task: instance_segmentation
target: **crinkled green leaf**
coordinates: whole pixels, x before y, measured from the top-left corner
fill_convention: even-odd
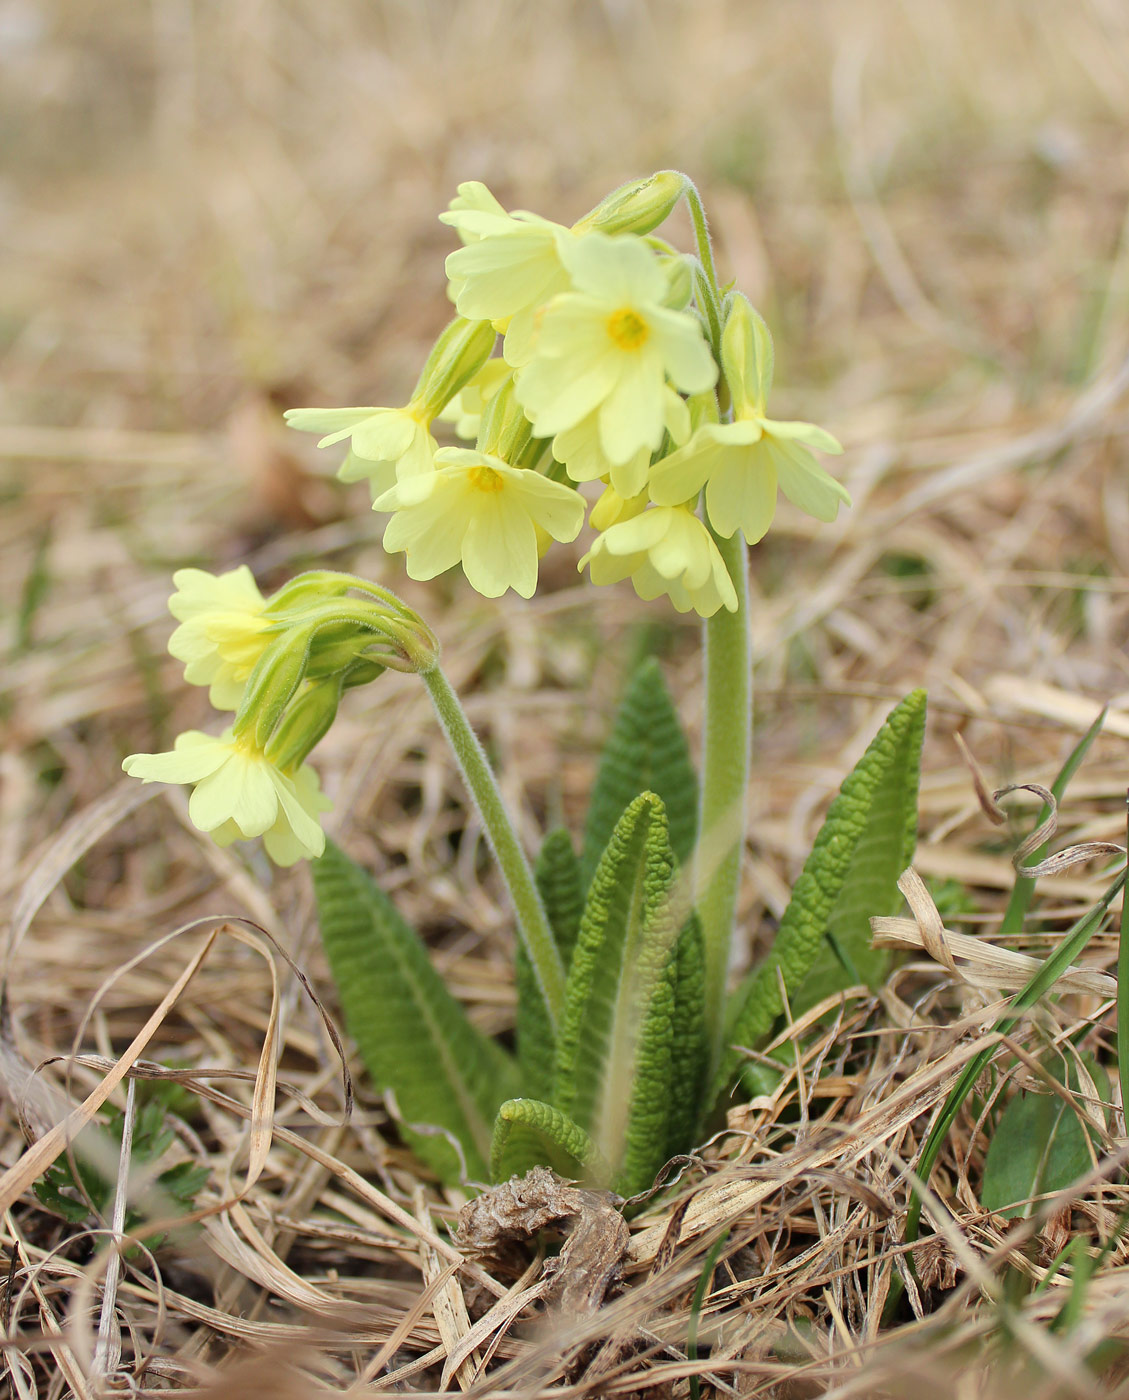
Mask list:
[[[555,1043],[551,1023],[538,982],[524,947],[518,943],[515,954],[517,1052],[525,1091],[531,1099],[547,1100],[551,1095]],[[577,934],[583,902],[579,865],[568,830],[558,827],[545,837],[534,870],[537,886],[566,971]]]
[[[1088,1171],[1101,1151],[1098,1130],[1064,1095],[1024,1090],[1013,1097],[1002,1112],[990,1139],[984,1165],[980,1196],[984,1208],[1009,1218],[1029,1216],[1037,1205],[1031,1198],[1066,1188]],[[1077,1093],[1079,1080],[1073,1069],[1066,1077],[1071,1090]],[[1096,1078],[1099,1068],[1092,1062],[1087,1065],[1088,1072]]]
[[[347,1023],[377,1090],[394,1094],[402,1131],[420,1158],[448,1182],[462,1177],[459,1145],[468,1177],[482,1179],[486,1176],[494,1120],[499,1107],[517,1088],[516,1064],[499,1046],[476,1030],[431,964],[424,945],[369,876],[334,845],[328,843],[325,854],[312,864],[323,941]],[[424,1126],[435,1131],[413,1131]]]
[[[650,657],[636,670],[622,700],[602,755],[591,796],[580,863],[583,888],[587,888],[621,814],[640,793],[651,790],[661,798],[666,809],[671,847],[680,864],[688,861],[697,837],[698,797],[697,779],[682,728],[656,660]]]
[[[916,829],[916,797],[926,701],[925,691],[915,690],[893,710],[835,798],[796,884],[769,954],[745,980],[733,999],[727,1030],[727,1047],[714,1091],[723,1092],[732,1081],[741,1063],[740,1046],[753,1047],[767,1034],[783,1008],[780,981],[791,998],[805,983],[826,944],[829,931],[851,959],[865,960],[857,942],[857,921],[891,906],[886,883],[897,878],[912,853]],[[881,831],[885,846],[871,835]]]
[[[496,1183],[517,1175],[523,1175],[536,1165],[546,1165],[563,1177],[571,1179],[606,1179],[607,1171],[591,1138],[560,1110],[547,1103],[527,1098],[514,1098],[500,1106],[495,1125],[491,1153],[491,1176]]]
[[[691,1151],[704,1109],[705,1078],[709,1059],[709,1044],[705,1022],[705,960],[701,928],[697,916],[692,914],[679,935],[674,974],[674,1000],[670,1097],[670,1116],[666,1157]]]
[[[593,876],[569,970],[555,1065],[553,1103],[589,1133],[615,1174],[617,1188],[629,1195],[647,1184],[665,1159],[669,1130],[675,1001],[676,939],[669,899],[674,867],[662,801],[648,791],[635,798],[619,820]]]
[[[876,769],[877,779],[869,800],[869,815],[853,849],[847,876],[827,918],[826,940],[807,976],[791,999],[792,1012],[797,1015],[838,990],[863,983],[875,989],[887,978],[891,956],[889,949],[871,948],[870,916],[895,914],[903,903],[896,881],[912,861],[917,837],[917,804],[921,748],[925,719],[924,692],[920,705],[893,744],[893,760]]]

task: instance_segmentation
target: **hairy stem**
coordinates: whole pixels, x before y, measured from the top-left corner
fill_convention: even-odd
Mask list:
[[[714,537],[731,576],[739,601],[736,613],[721,609],[704,622],[706,702],[702,793],[696,873],[697,905],[703,931],[706,971],[705,994],[707,1028],[714,1068],[721,1054],[724,1023],[724,999],[746,825],[747,792],[752,750],[752,686],[748,604],[747,549],[739,532],[729,539]]]
[[[420,674],[429,692],[444,731],[481,816],[490,845],[506,883],[517,918],[517,931],[532,965],[550,1019],[555,1031],[563,1010],[565,975],[563,964],[540,899],[530,867],[509,818],[484,751],[454,691],[438,664]]]

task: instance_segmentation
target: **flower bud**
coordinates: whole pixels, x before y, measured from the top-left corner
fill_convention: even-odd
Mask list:
[[[434,345],[422,370],[412,398],[412,403],[421,406],[429,420],[436,417],[491,357],[497,335],[492,326],[486,321],[473,321],[458,317],[447,326]]]
[[[686,257],[680,253],[664,254],[659,255],[659,262],[667,279],[668,291],[663,300],[666,306],[675,310],[683,310],[689,305],[693,291],[693,283],[690,265]]]
[[[248,679],[233,727],[234,738],[243,740],[249,733],[257,749],[264,749],[282,714],[297,691],[305,675],[314,628],[310,626],[289,628],[266,649]]]
[[[272,595],[267,604],[266,611],[271,618],[299,617],[312,607],[345,594],[352,584],[348,576],[327,570],[311,570],[298,575],[286,583]]]
[[[311,685],[290,705],[276,727],[265,749],[266,758],[286,774],[295,772],[332,726],[338,709],[342,688],[340,676],[335,676]]]
[[[476,447],[477,451],[496,457],[511,465],[519,465],[523,456],[529,449],[532,437],[532,426],[515,398],[514,385],[512,379],[497,391],[484,408]]]
[[[695,432],[704,425],[717,424],[720,420],[716,391],[710,390],[703,393],[691,396],[687,399],[687,405],[689,410],[691,433]]]
[[[765,322],[744,296],[738,294],[734,297],[722,331],[721,344],[722,366],[737,418],[763,416],[773,375],[774,356],[772,336]]]
[[[685,191],[687,178],[677,171],[660,171],[649,177],[629,182],[611,193],[573,227],[573,232],[588,232],[596,230],[609,234],[628,232],[645,234],[657,227],[668,217]]]

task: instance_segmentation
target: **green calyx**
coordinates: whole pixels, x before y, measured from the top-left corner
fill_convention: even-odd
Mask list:
[[[429,421],[440,413],[489,359],[494,347],[496,335],[491,323],[458,317],[444,329],[432,349],[417,382],[411,403],[419,407],[421,414]]]

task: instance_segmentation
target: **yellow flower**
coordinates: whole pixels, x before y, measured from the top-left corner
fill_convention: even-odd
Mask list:
[[[614,238],[597,233],[587,235],[561,251],[575,289],[556,296],[542,314],[533,358],[518,374],[517,395],[539,436],[552,436],[569,430],[596,412],[600,450],[611,464],[625,464],[644,449],[652,452],[660,446],[665,428],[664,388],[668,378],[678,389],[694,394],[711,388],[718,372],[695,317],[666,307],[667,279],[656,257],[642,240],[628,234]]]
[[[603,585],[630,577],[637,594],[648,601],[666,593],[679,612],[695,611],[705,618],[713,615],[720,606],[735,612],[739,603],[728,570],[704,523],[686,506],[653,507],[628,515],[632,503],[624,503],[624,514],[598,537],[589,553],[580,561],[580,569],[589,564],[593,582]]]
[[[431,418],[423,404],[414,401],[403,408],[362,407],[329,409],[309,408],[287,410],[285,417],[288,425],[300,431],[324,433],[317,445],[325,448],[348,437],[352,447],[338,474],[345,482],[368,478],[374,498],[403,477],[430,472],[438,445],[429,431]]]
[[[209,699],[217,709],[237,710],[246,681],[269,642],[273,624],[264,614],[266,604],[247,565],[217,576],[195,568],[180,569],[172,576],[176,591],[169,600],[169,610],[179,623],[167,644],[171,655],[185,664],[185,679],[191,684],[209,686]]]
[[[185,783],[194,785],[189,804],[189,816],[199,830],[213,834],[221,844],[264,835],[269,853],[281,864],[290,864],[303,857],[316,857],[324,852],[325,838],[317,817],[330,805],[319,789],[316,774],[305,764],[291,777],[273,765],[261,751],[245,739],[235,740],[230,729],[218,737],[192,730],[177,736],[173,752],[129,755],[122,764],[126,773],[147,782]]]
[[[408,576],[420,580],[430,579],[461,561],[468,581],[483,597],[498,597],[511,587],[523,597],[531,597],[536,587],[538,559],[538,526],[554,539],[565,543],[576,538],[583,520],[584,503],[574,490],[544,477],[534,471],[516,468],[495,457],[470,449],[444,448],[436,454],[436,470],[427,476],[404,479],[377,500],[375,509],[395,511],[385,530],[384,546],[389,552],[406,551]]]
[[[553,457],[565,464],[569,478],[580,483],[608,478],[619,495],[627,498],[642,492],[647,482],[653,452],[645,443],[623,463],[610,462],[602,450],[600,432],[600,415],[597,409],[573,427],[554,436],[552,447]],[[690,415],[685,401],[668,386],[663,387],[663,414],[665,427],[673,442],[682,444],[690,434]]]
[[[445,264],[452,297],[461,316],[490,322],[506,334],[504,357],[512,365],[522,364],[528,358],[536,313],[551,296],[569,286],[569,276],[561,261],[560,246],[576,237],[567,228],[526,211],[507,213],[481,182],[467,182],[458,186],[458,195],[440,219],[454,227],[465,245],[448,256]]]
[[[775,513],[778,487],[802,511],[825,522],[835,520],[840,504],[851,505],[846,489],[820,467],[809,449],[838,454],[842,447],[830,434],[810,423],[770,420],[766,415],[766,400],[772,377],[772,343],[766,326],[744,298],[736,298],[722,336],[722,362],[734,407],[733,423],[703,423],[686,444],[651,468],[650,495],[657,504],[672,505],[696,498],[704,484],[707,515],[716,532],[729,538],[739,527],[750,545],[759,541],[770,527]]]

